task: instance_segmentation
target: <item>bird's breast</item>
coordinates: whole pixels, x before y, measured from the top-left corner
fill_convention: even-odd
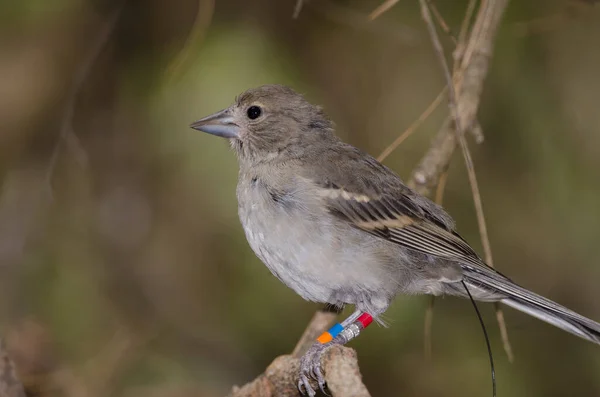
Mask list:
[[[335,303],[353,303],[360,298],[358,291],[362,294],[366,291],[377,291],[381,289],[382,281],[390,278],[386,272],[389,267],[378,263],[374,250],[378,249],[370,236],[352,228],[332,217],[317,194],[312,194],[304,189],[275,189],[250,177],[238,184],[238,193],[239,216],[250,246],[257,255],[277,278],[304,298],[313,301]]]
[[[298,197],[291,191],[284,189],[271,187],[256,179],[250,177],[250,181],[242,182],[238,185],[238,212],[248,242],[254,252],[276,277],[306,299],[318,301],[327,301],[331,291],[320,283],[317,266],[322,260],[318,258],[320,250],[315,246],[314,237],[322,225],[306,216],[306,203],[301,204]]]

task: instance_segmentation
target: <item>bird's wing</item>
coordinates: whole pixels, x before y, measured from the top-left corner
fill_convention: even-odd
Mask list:
[[[454,223],[448,214],[439,206],[405,186],[395,173],[371,157],[348,145],[344,145],[323,154],[315,164],[328,167],[328,174],[316,169],[304,176],[313,181],[331,213],[356,228],[416,251],[430,255],[480,266],[483,263],[475,252],[454,230]],[[327,175],[320,178],[316,175]]]
[[[425,208],[419,208],[410,197],[399,191],[395,196],[388,193],[380,196],[374,196],[348,191],[342,188],[329,188],[322,191],[324,198],[331,213],[349,223],[354,227],[416,251],[447,259],[480,264],[481,260],[474,251],[456,232],[447,229],[430,218]]]

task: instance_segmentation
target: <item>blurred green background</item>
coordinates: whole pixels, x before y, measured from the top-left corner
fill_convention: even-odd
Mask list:
[[[293,87],[324,107],[337,124],[340,137],[376,156],[417,118],[445,84],[416,1],[402,1],[372,23],[365,16],[379,5],[379,1],[312,0],[293,21],[294,0],[153,0],[149,1],[5,0],[0,3],[0,330],[31,396],[225,396],[234,384],[241,385],[257,376],[276,356],[290,352],[318,305],[305,302],[273,277],[251,252],[238,222],[235,189],[238,164],[224,141],[187,128],[192,121],[229,105],[240,91],[265,83],[282,83]],[[472,144],[496,266],[515,281],[596,320],[600,320],[600,133],[600,5],[590,1],[535,0],[511,2],[503,22],[482,100],[480,119],[486,139],[483,145]],[[423,326],[427,297],[399,297],[385,316],[391,327],[372,327],[354,343],[365,382],[374,396],[478,396],[491,394],[488,359],[479,325],[469,302],[452,298],[435,301],[432,360],[424,358]],[[600,396],[600,348],[508,308],[505,312],[516,359],[511,365],[504,355],[492,305],[481,305],[496,360],[499,396]],[[481,252],[471,196],[461,155],[454,156],[444,205],[457,220],[461,234]],[[385,161],[406,179],[448,113],[442,105],[415,134]],[[437,7],[457,33],[467,1],[438,0]],[[450,54],[451,40],[442,36]]]

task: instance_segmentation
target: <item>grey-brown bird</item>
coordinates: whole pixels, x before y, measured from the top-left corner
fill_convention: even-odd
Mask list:
[[[239,177],[237,191],[239,217],[251,248],[277,278],[305,299],[340,306],[351,304],[357,309],[349,318],[315,343],[301,359],[299,385],[312,397],[315,393],[308,381],[308,377],[316,377],[321,388],[325,383],[320,368],[320,357],[325,348],[336,343],[347,343],[367,325],[371,316],[377,320],[398,294],[446,294],[492,302],[499,301],[592,342],[600,345],[600,324],[519,286],[503,275],[486,265],[473,249],[457,234],[453,220],[441,207],[407,187],[398,175],[372,157],[335,137],[333,124],[320,108],[311,104],[290,88],[279,85],[265,85],[242,93],[229,108],[195,122],[191,127],[229,140],[239,162]]]

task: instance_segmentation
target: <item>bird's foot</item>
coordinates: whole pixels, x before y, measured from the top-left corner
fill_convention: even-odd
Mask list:
[[[335,340],[323,344],[318,342],[312,345],[304,355],[300,359],[300,371],[299,375],[298,388],[301,394],[313,397],[316,395],[316,391],[312,387],[309,381],[309,377],[316,380],[321,391],[325,394],[328,394],[324,391],[326,382],[323,376],[321,365],[321,359],[324,352],[330,347],[340,343]]]
[[[317,338],[318,342],[312,345],[308,350],[300,359],[300,371],[299,375],[298,388],[302,395],[306,394],[310,397],[314,397],[317,394],[310,384],[309,377],[316,380],[321,391],[325,394],[325,380],[322,373],[321,360],[323,353],[330,347],[337,344],[342,345],[357,337],[361,332],[365,328],[374,320],[370,314],[357,310],[340,324],[336,324]]]

